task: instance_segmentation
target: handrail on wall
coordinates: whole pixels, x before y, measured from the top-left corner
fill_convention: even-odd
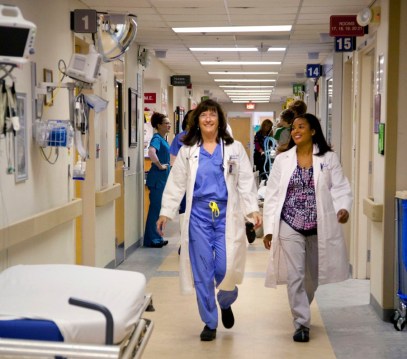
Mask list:
[[[17,244],[34,237],[46,232],[62,224],[72,220],[82,215],[82,199],[78,198],[71,201],[58,207],[39,213],[35,215],[14,223],[6,227],[0,229],[0,240],[7,239],[0,246],[0,252]]]

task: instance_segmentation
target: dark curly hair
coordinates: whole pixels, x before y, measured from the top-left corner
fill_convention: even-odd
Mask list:
[[[190,127],[186,135],[183,140],[183,144],[190,146],[202,143],[202,137],[201,132],[199,128],[199,117],[201,113],[208,111],[217,113],[218,117],[219,125],[217,139],[218,144],[222,138],[226,145],[230,144],[234,142],[234,140],[231,136],[227,130],[227,123],[225,115],[220,105],[215,101],[211,99],[200,102],[190,116],[188,122]]]
[[[304,114],[296,117],[293,123],[298,119],[302,119],[306,120],[310,127],[310,129],[315,131],[315,133],[312,137],[312,142],[318,146],[319,151],[315,156],[322,156],[327,152],[332,151],[332,147],[328,144],[325,138],[321,126],[320,121],[315,115],[308,113]],[[292,137],[291,137],[287,147],[287,150],[295,146],[295,143]]]
[[[151,117],[151,123],[152,127],[157,129],[158,125],[162,124],[165,118],[167,118],[167,116],[161,113],[156,112],[155,111]]]

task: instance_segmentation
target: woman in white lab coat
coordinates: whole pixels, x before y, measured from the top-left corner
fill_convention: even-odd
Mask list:
[[[338,158],[324,138],[319,120],[313,114],[303,114],[294,120],[291,131],[291,139],[288,146],[289,150],[280,154],[276,158],[268,181],[263,213],[264,219],[264,244],[267,249],[272,249],[266,274],[266,287],[274,287],[278,284],[286,283],[295,330],[293,340],[297,342],[309,342],[310,314],[310,306],[318,285],[341,281],[349,278],[349,266],[341,224],[347,222],[352,203],[351,189],[348,181],[344,175]]]
[[[217,298],[222,314],[222,322],[225,328],[231,328],[235,322],[231,306],[237,298],[238,294],[237,284],[241,283],[243,278],[246,255],[245,215],[251,217],[257,229],[262,223],[258,207],[255,181],[250,162],[244,148],[240,142],[234,140],[227,131],[227,124],[225,116],[219,104],[211,99],[200,103],[194,111],[190,120],[190,128],[173,166],[164,191],[160,215],[157,225],[158,231],[162,233],[167,220],[175,217],[182,197],[186,192],[186,210],[181,233],[180,276],[182,293],[190,293],[195,288],[200,316],[205,325],[200,337],[202,341],[210,341],[216,338],[216,330],[218,323]],[[215,288],[219,291],[215,297]]]

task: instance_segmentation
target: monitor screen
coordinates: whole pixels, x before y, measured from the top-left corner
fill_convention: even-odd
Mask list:
[[[23,57],[26,46],[27,41],[29,34],[29,28],[23,28],[4,26],[0,26],[0,56]]]

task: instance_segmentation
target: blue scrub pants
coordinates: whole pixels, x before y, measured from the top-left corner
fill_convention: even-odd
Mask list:
[[[218,325],[218,312],[215,297],[215,287],[224,279],[226,272],[226,248],[225,237],[226,215],[226,201],[217,202],[219,209],[219,217],[214,216],[209,206],[209,200],[194,199],[191,212],[189,230],[189,252],[195,287],[197,298],[199,312],[202,320],[209,328],[216,329]],[[238,292],[237,286],[233,291],[227,291],[219,290],[217,297],[219,305],[222,309],[227,309],[234,303],[237,298]]]
[[[162,243],[163,239],[157,231],[157,227],[156,223],[158,219],[161,208],[161,204],[164,188],[149,187],[150,192],[149,197],[150,202],[148,214],[146,222],[144,237],[144,246],[148,247],[153,244],[157,244]]]

